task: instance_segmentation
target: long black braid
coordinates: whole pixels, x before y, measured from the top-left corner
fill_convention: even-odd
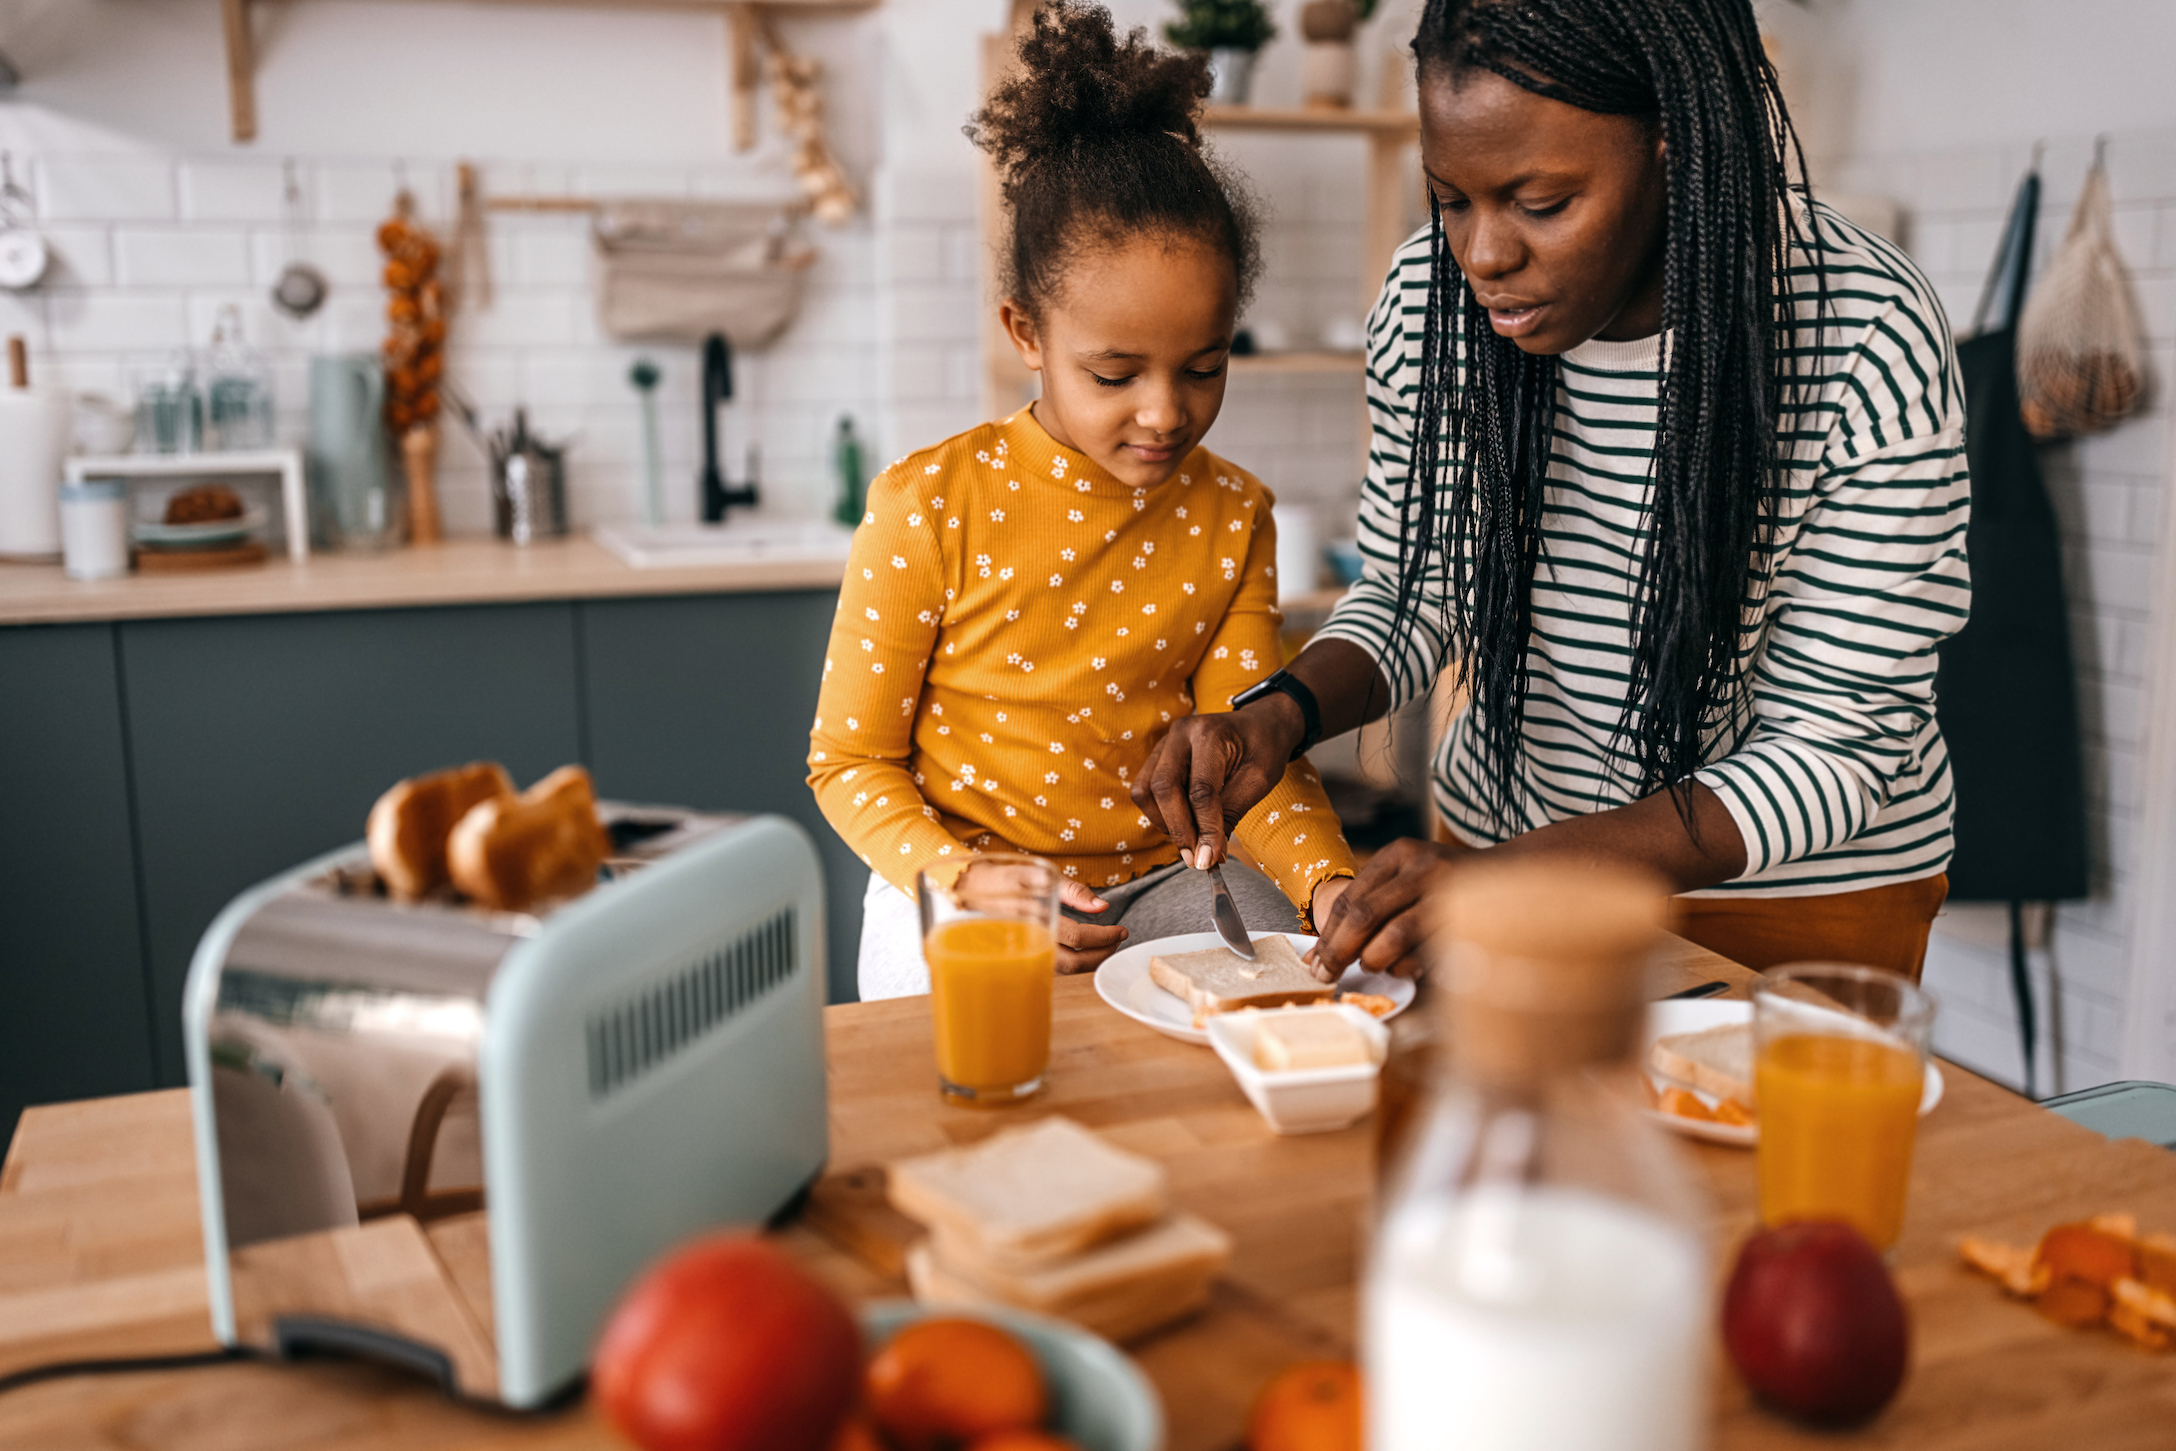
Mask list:
[[[1632,636],[1631,685],[1612,749],[1613,773],[1640,793],[1683,786],[1717,735],[1734,745],[1744,732],[1745,635],[1767,582],[1766,552],[1787,475],[1778,431],[1786,409],[1809,397],[1818,362],[1781,341],[1795,309],[1788,251],[1808,244],[1790,200],[1791,166],[1805,166],[1748,0],[1428,0],[1412,47],[1423,79],[1478,66],[1539,94],[1597,113],[1651,118],[1663,137],[1666,198],[1662,319],[1664,348],[1643,564],[1629,609]],[[1411,623],[1431,574],[1445,571],[1446,627],[1467,689],[1489,809],[1507,835],[1525,829],[1522,721],[1527,697],[1531,587],[1542,552],[1539,527],[1551,450],[1558,364],[1497,336],[1451,255],[1436,211],[1409,486],[1401,508],[1397,633]],[[1826,315],[1826,289],[1814,272],[1815,322]]]

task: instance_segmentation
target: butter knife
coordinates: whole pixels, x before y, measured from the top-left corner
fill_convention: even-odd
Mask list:
[[[1213,916],[1216,929],[1226,946],[1240,958],[1252,962],[1256,954],[1235,902],[1222,875],[1220,865],[1212,865],[1207,871],[1213,890]]]

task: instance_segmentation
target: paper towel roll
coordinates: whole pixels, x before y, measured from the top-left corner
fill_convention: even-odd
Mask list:
[[[1278,504],[1272,512],[1277,532],[1276,563],[1279,600],[1287,600],[1310,593],[1318,587],[1321,568],[1321,551],[1315,511],[1312,506],[1300,504]]]
[[[0,389],[0,557],[23,559],[56,559],[61,551],[58,493],[71,430],[72,407],[69,395],[60,391]]]

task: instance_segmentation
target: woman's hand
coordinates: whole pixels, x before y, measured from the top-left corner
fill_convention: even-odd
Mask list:
[[[1279,783],[1306,728],[1296,705],[1279,693],[1239,710],[1183,717],[1151,748],[1147,762],[1131,783],[1130,796],[1155,829],[1164,832],[1179,846],[1182,860],[1203,869],[1225,859],[1229,830]]]
[[[1321,980],[1334,982],[1355,960],[1366,970],[1416,978],[1424,969],[1425,926],[1419,906],[1451,858],[1465,854],[1461,849],[1408,838],[1399,840],[1376,854],[1350,882],[1326,882],[1315,894],[1319,905],[1323,889],[1337,885],[1346,889],[1333,895],[1326,919],[1318,907],[1315,918],[1321,939],[1303,958]]]

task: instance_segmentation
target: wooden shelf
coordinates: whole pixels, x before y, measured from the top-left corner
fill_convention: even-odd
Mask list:
[[[1278,108],[1243,106],[1208,106],[1203,113],[1203,123],[1213,128],[1356,133],[1404,137],[1418,133],[1418,113],[1390,110],[1359,110],[1324,107]]]
[[[779,10],[799,12],[863,10],[877,5],[881,0],[541,0],[546,4],[567,8],[709,11],[727,18],[728,75],[734,102],[735,149],[745,151],[753,144],[754,113],[753,95],[758,73],[756,45],[762,11]],[[251,0],[220,0],[222,29],[227,62],[231,136],[238,143],[255,140],[258,131],[254,85],[257,58]],[[497,0],[501,3],[534,4],[539,0]]]
[[[1313,374],[1359,374],[1364,372],[1365,361],[1362,352],[1324,351],[1309,350],[1259,353],[1233,356],[1229,361],[1234,374],[1294,375]]]

